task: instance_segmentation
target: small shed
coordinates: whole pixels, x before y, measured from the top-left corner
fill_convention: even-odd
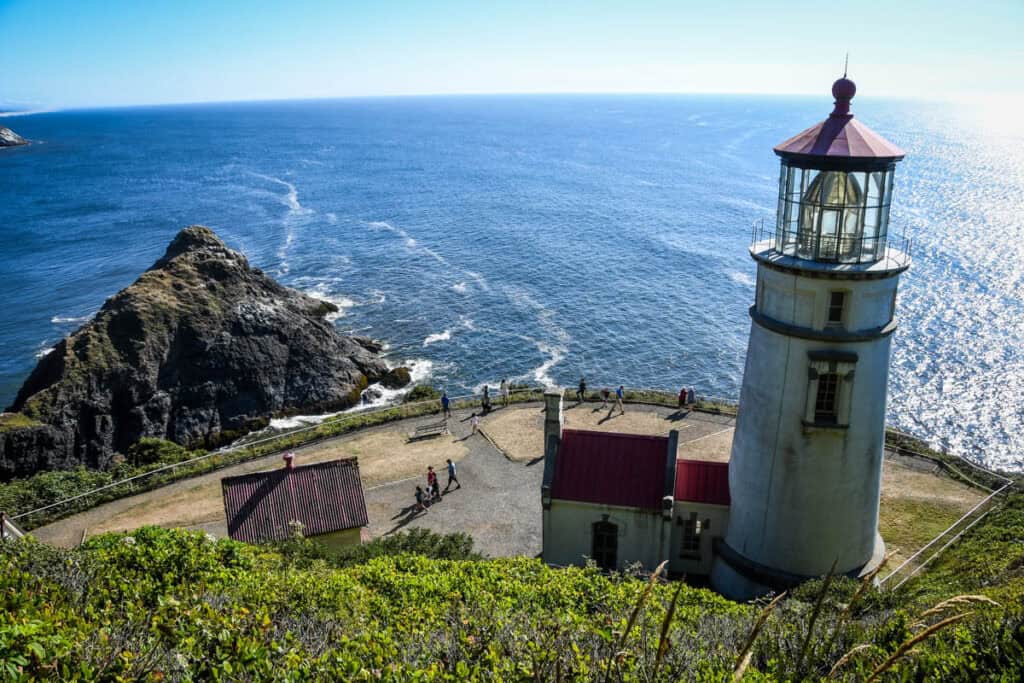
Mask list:
[[[302,534],[333,548],[360,543],[361,528],[369,524],[357,458],[351,458],[304,465],[293,465],[291,457],[285,456],[285,468],[225,478],[221,481],[229,536],[235,540],[252,543],[285,540],[293,535],[296,522],[301,525]]]

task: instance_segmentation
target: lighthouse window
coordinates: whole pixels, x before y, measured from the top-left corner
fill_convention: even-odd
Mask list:
[[[835,424],[837,420],[837,397],[839,381],[839,376],[835,373],[826,373],[818,376],[818,385],[815,406],[815,422],[822,424]]]
[[[827,322],[830,324],[841,324],[843,321],[843,313],[845,301],[845,292],[839,291],[832,291],[830,295]]]
[[[613,571],[617,566],[617,554],[618,528],[616,524],[606,521],[601,521],[593,524],[592,529],[592,558],[600,568]]]

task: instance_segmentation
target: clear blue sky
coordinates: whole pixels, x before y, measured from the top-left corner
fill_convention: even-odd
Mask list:
[[[233,100],[445,93],[550,92],[686,92],[819,93],[840,72],[844,51],[851,52],[851,72],[864,94],[947,99],[983,94],[1019,95],[1024,51],[1024,0],[889,0],[754,2],[743,0],[579,2],[572,0],[360,2],[136,0],[0,0],[0,105],[36,108]]]

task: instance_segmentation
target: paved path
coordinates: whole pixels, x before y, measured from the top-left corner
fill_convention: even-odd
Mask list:
[[[536,432],[536,456],[513,462],[480,434],[471,434],[469,410],[455,411],[450,424],[453,434],[435,437],[439,453],[448,452],[441,447],[456,439],[468,451],[458,464],[461,489],[453,489],[425,513],[411,514],[416,484],[425,484],[425,471],[408,478],[408,471],[397,481],[364,480],[370,537],[379,537],[405,528],[424,527],[440,533],[465,532],[473,536],[478,550],[492,556],[537,555],[541,550],[540,484],[543,472],[541,403],[528,403],[498,409],[481,421],[482,428],[518,414],[528,417],[522,432]],[[131,520],[134,515],[163,509],[167,502],[188,506],[189,521],[164,518],[160,523],[202,529],[220,537],[226,536],[226,524],[219,494],[221,478],[280,466],[280,455],[270,455],[169,485],[153,491],[110,502],[32,531],[43,542],[66,547],[77,545],[86,529],[95,529],[116,516]],[[681,456],[685,442],[716,434],[733,423],[730,417],[697,414],[681,417],[672,409],[631,404],[628,410],[649,413],[671,421],[672,428],[681,428]],[[324,451],[339,443],[359,439],[379,431],[412,432],[418,424],[436,421],[437,416],[425,416],[365,429],[297,450],[300,460],[313,461],[325,457],[337,457]],[[443,487],[447,479],[443,454],[433,463]]]

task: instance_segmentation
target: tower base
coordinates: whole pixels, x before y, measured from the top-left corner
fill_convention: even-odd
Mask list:
[[[762,565],[747,558],[736,551],[719,538],[715,544],[715,557],[710,578],[713,589],[731,600],[745,601],[760,597],[771,592],[779,592],[790,589],[812,579],[820,577],[816,575],[804,575],[787,572]],[[842,573],[851,578],[861,578],[873,571],[883,562],[885,555],[885,542],[877,531],[871,557],[865,564]]]

